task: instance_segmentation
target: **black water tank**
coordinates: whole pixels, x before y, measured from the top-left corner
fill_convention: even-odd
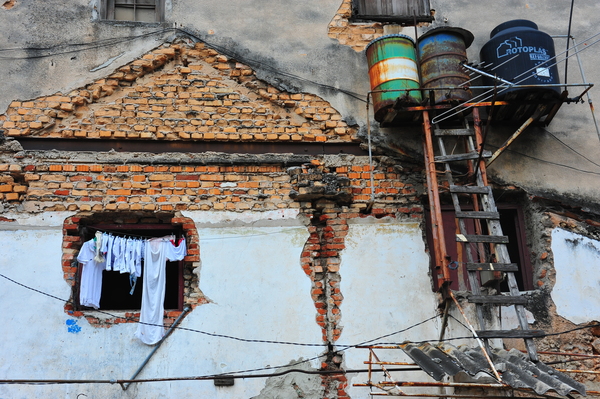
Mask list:
[[[558,69],[556,65],[555,52],[553,39],[547,34],[538,30],[537,24],[528,20],[513,20],[501,24],[492,30],[489,41],[482,48],[480,52],[481,61],[492,64],[487,71],[513,83],[521,85],[534,85],[559,84]],[[511,99],[538,100],[542,101],[560,96],[560,87],[540,87],[538,88],[522,88],[510,89],[499,92],[498,99],[511,100]],[[494,85],[495,79],[484,77],[483,83],[490,86]]]

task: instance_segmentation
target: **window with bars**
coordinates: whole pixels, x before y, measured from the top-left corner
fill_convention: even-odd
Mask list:
[[[413,25],[416,19],[416,23],[425,22],[433,22],[429,0],[353,0],[353,18],[360,20],[367,20],[398,23],[405,25]]]
[[[110,20],[124,21],[145,22],[162,22],[164,19],[164,0],[103,0],[102,13],[103,19]]]

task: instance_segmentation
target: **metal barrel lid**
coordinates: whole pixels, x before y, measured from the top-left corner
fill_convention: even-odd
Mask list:
[[[463,28],[455,27],[448,27],[445,26],[441,27],[437,27],[429,30],[424,33],[419,37],[417,41],[419,41],[429,36],[442,32],[449,32],[457,34],[463,37],[465,44],[465,48],[467,48],[473,43],[474,39],[474,35],[469,31]]]
[[[387,38],[394,38],[392,37],[404,38],[410,40],[413,44],[414,45],[415,44],[415,40],[411,37],[403,34],[388,34],[390,35],[385,35],[378,38],[374,39],[370,42],[369,42],[365,48],[365,52],[372,45],[376,42]]]

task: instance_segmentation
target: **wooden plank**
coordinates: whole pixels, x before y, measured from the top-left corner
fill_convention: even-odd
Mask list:
[[[499,212],[494,212],[474,211],[456,211],[455,214],[457,218],[461,218],[482,219],[495,219],[499,220],[500,218]]]
[[[456,242],[464,242],[483,243],[506,244],[510,241],[507,236],[500,236],[478,235],[470,235],[456,234]]]
[[[467,298],[470,303],[483,304],[494,304],[503,306],[522,305],[526,305],[528,302],[528,298],[523,296],[517,296],[495,295],[472,295]]]
[[[474,134],[473,130],[469,129],[436,129],[433,131],[435,136],[471,136]]]
[[[487,339],[498,338],[541,338],[546,336],[545,331],[541,330],[481,330],[476,332],[479,338]]]
[[[466,267],[468,271],[492,271],[513,272],[517,272],[519,269],[518,265],[514,263],[467,263]]]
[[[479,159],[479,152],[472,152],[470,153],[466,153],[449,155],[441,156],[436,156],[435,159],[436,162],[453,162],[466,160],[470,160]],[[482,158],[488,158],[493,154],[489,151],[483,151]]]
[[[484,194],[491,195],[491,188],[488,186],[463,186],[451,185],[450,188],[450,192],[453,193],[457,193],[478,194]]]

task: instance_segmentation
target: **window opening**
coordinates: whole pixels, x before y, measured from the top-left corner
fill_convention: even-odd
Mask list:
[[[500,221],[503,233],[509,240],[507,247],[511,261],[518,264],[520,270],[514,273],[520,291],[533,290],[533,275],[531,262],[526,242],[524,218],[521,208],[511,204],[496,204],[500,215]],[[451,289],[456,290],[470,290],[467,272],[462,262],[466,262],[466,254],[462,254],[463,245],[457,245],[456,236],[459,232],[453,208],[444,206],[442,210],[442,216],[447,252],[452,261],[459,261],[455,268],[451,268],[450,275],[452,280]],[[475,259],[478,254],[482,254],[484,259],[490,262],[489,248],[485,245],[472,244],[471,249]],[[429,217],[427,217],[427,236],[428,246],[432,249],[433,243],[429,221]],[[466,226],[468,234],[475,234],[475,228],[472,220],[466,220]],[[509,291],[506,281],[502,281],[499,289],[503,292]],[[431,253],[431,268],[436,264],[433,253]],[[439,288],[438,282],[434,279],[434,291]],[[486,223],[482,223],[482,229],[486,229]],[[436,276],[435,270],[432,269],[432,276]]]
[[[117,271],[103,271],[100,304],[100,310],[132,310],[137,311],[141,309],[144,270],[142,266],[142,276],[138,278],[132,295],[131,293],[130,274]],[[161,237],[173,234],[177,240],[183,236],[182,229],[172,225],[150,224],[118,224],[114,225],[90,225],[80,227],[82,243],[92,239],[97,231],[105,232],[122,237],[145,238]],[[165,310],[183,310],[183,290],[184,286],[183,269],[183,261],[168,262],[166,264],[166,288],[164,304]],[[88,309],[79,305],[79,295],[74,295],[79,309]]]
[[[366,20],[397,23],[405,25],[414,25],[415,17],[417,23],[424,22],[433,22],[429,0],[353,0],[353,19]]]
[[[164,0],[104,0],[103,8],[103,18],[109,20],[144,22],[161,22],[163,19]]]

